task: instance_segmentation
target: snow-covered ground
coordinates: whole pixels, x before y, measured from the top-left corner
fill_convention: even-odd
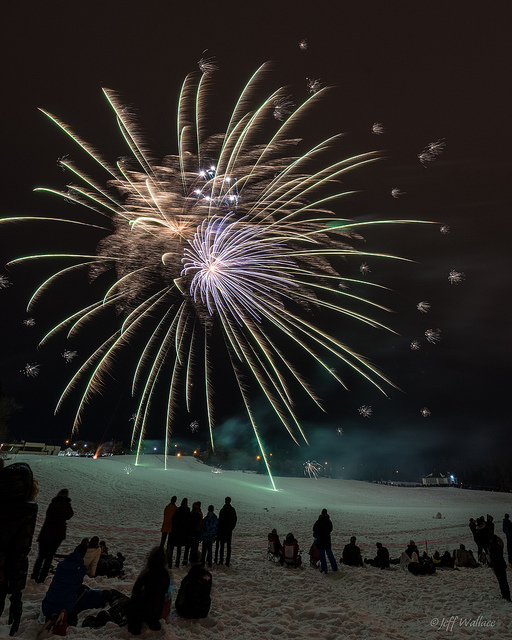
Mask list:
[[[492,513],[500,535],[503,514],[512,511],[512,495],[445,488],[409,488],[342,480],[299,478],[277,478],[278,493],[271,490],[267,476],[231,471],[216,472],[191,457],[170,458],[169,468],[164,471],[162,457],[144,456],[142,465],[135,467],[133,457],[123,456],[99,459],[31,456],[16,459],[30,464],[40,485],[37,535],[50,500],[63,488],[69,488],[75,514],[68,524],[68,535],[59,552],[70,553],[82,538],[96,535],[105,540],[111,552],[121,551],[126,557],[126,579],[84,579],[93,588],[116,588],[128,594],[150,548],[159,542],[163,510],[172,495],[201,501],[204,514],[209,503],[214,504],[217,514],[229,494],[238,514],[238,525],[235,530],[231,568],[213,566],[212,607],[208,618],[200,621],[181,620],[174,612],[160,632],[143,631],[142,638],[236,640],[262,640],[276,637],[327,640],[455,638],[489,638],[512,639],[512,605],[501,598],[494,572],[488,568],[439,571],[434,575],[417,577],[394,566],[389,570],[345,567],[326,576],[309,567],[307,552],[312,541],[312,527],[322,508],[327,508],[334,524],[333,547],[337,560],[350,536],[355,535],[365,557],[374,557],[377,540],[389,548],[391,557],[397,557],[413,538],[421,551],[452,550],[462,542],[475,549],[468,525],[469,518]],[[286,569],[266,560],[267,533],[275,527],[282,536],[292,530],[304,552],[302,569]],[[38,616],[47,585],[35,585],[30,579],[24,592],[24,614],[17,637],[35,638],[38,628]],[[104,629],[68,628],[68,636],[87,640],[91,638],[132,638],[128,631],[109,623]],[[5,612],[0,621],[0,638],[9,638]],[[173,570],[172,579],[177,588],[187,569]],[[29,563],[32,568],[38,544],[34,543]]]

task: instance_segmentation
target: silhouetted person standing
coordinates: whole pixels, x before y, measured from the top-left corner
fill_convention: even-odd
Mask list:
[[[313,534],[316,540],[316,545],[319,551],[321,567],[321,573],[327,574],[327,569],[326,554],[329,559],[333,572],[339,570],[331,548],[331,533],[333,529],[332,523],[326,509],[323,509],[318,519],[315,523],[313,529]]]
[[[67,522],[74,514],[72,507],[68,489],[62,489],[51,502],[47,509],[45,519],[37,540],[39,544],[39,554],[34,566],[33,571],[31,576],[36,582],[41,583],[46,579],[52,562],[53,557],[61,543],[66,538]]]
[[[18,630],[22,612],[22,592],[26,584],[28,565],[28,555],[31,549],[32,540],[35,527],[38,507],[35,501],[38,489],[29,465],[25,463],[15,463],[4,468],[0,468],[0,616],[4,608],[6,595],[11,593],[8,623],[11,624],[10,635],[13,636]]]
[[[503,598],[509,601],[511,601],[510,589],[508,584],[507,575],[507,566],[503,554],[503,542],[497,535],[493,534],[489,546],[489,551],[492,567],[496,575]]]
[[[232,533],[237,523],[237,516],[236,511],[231,504],[231,498],[226,496],[224,505],[219,512],[218,521],[217,540],[215,552],[215,563],[220,565],[224,564],[224,549],[226,546],[226,558],[225,565],[230,567],[231,551]]]

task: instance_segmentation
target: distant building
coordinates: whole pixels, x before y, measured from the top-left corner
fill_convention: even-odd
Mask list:
[[[422,478],[422,484],[425,486],[449,486],[457,484],[457,480],[455,476],[448,473],[445,474],[435,471],[427,475]]]
[[[58,455],[61,448],[59,445],[46,445],[45,443],[25,442],[15,443],[9,444],[5,443],[0,446],[0,453],[7,454],[28,454],[51,455]]]

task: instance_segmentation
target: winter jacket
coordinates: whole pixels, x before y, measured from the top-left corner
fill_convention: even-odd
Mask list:
[[[190,510],[188,506],[179,506],[176,510],[173,516],[172,521],[172,529],[176,539],[177,543],[184,543],[187,537],[188,531],[188,521]]]
[[[42,603],[42,610],[44,615],[48,618],[64,609],[68,614],[72,612],[77,602],[77,591],[82,584],[86,572],[86,568],[82,557],[78,551],[74,551],[57,564],[56,572],[49,586],[45,597]]]
[[[137,579],[133,587],[131,597],[130,608],[128,614],[128,620],[132,623],[160,619],[163,611],[164,603],[170,583],[170,579],[169,574],[165,568],[160,566],[151,566],[151,560],[150,565],[141,574]]]
[[[362,566],[363,563],[362,560],[360,549],[355,543],[348,543],[344,548],[342,554],[342,561],[345,565],[354,566]]]
[[[213,541],[217,538],[218,522],[218,518],[216,514],[212,513],[208,513],[208,514],[203,520],[200,531],[200,540],[207,542]]]
[[[60,542],[64,540],[66,536],[66,530],[67,526],[66,521],[73,517],[74,513],[71,505],[71,501],[69,497],[61,496],[56,496],[51,502],[47,509],[45,519],[37,540],[41,542]]]
[[[237,522],[237,516],[236,511],[230,503],[226,503],[221,509],[219,513],[218,520],[218,536],[221,540],[223,536],[232,532],[236,526]]]
[[[201,510],[193,509],[190,513],[188,518],[187,527],[187,538],[194,538],[199,537],[199,534],[203,518]]]
[[[511,537],[512,535],[512,521],[508,518],[504,518],[502,528],[504,533],[506,537]]]
[[[95,547],[88,547],[86,553],[84,557],[84,562],[86,569],[87,575],[91,577],[95,577],[98,563],[99,559],[101,555],[101,550],[99,546]]]
[[[489,551],[490,558],[492,566],[495,571],[506,570],[507,564],[504,558],[504,547],[503,542],[498,536],[494,535],[490,542]]]
[[[173,503],[169,503],[164,510],[164,516],[163,523],[161,528],[161,532],[165,532],[170,533],[173,531],[172,524],[172,520],[175,513],[177,509],[177,505]]]
[[[324,550],[331,549],[331,533],[333,529],[333,525],[328,514],[320,515],[313,528],[313,534],[316,539],[316,545],[319,550]]]
[[[25,588],[28,568],[28,555],[31,549],[38,508],[37,504],[29,501],[32,491],[33,475],[29,465],[25,463],[15,463],[0,470],[0,593],[19,593]]]
[[[211,599],[210,594],[212,583],[212,574],[200,565],[193,565],[187,575],[182,581],[175,604],[176,610],[181,617],[192,619],[198,619],[207,617],[211,604]]]

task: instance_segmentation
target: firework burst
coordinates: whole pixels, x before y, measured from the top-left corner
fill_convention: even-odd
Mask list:
[[[328,207],[352,192],[340,190],[338,180],[351,170],[377,160],[373,152],[321,164],[324,151],[338,144],[341,136],[332,136],[300,154],[293,131],[305,113],[328,91],[316,80],[309,81],[310,96],[277,125],[272,114],[287,94],[280,88],[255,106],[255,89],[266,67],[262,66],[244,88],[224,134],[208,135],[206,102],[211,82],[212,58],[199,62],[203,73],[187,76],[179,97],[177,116],[178,153],[156,162],[150,158],[129,117],[111,90],[104,91],[132,157],[111,165],[55,116],[43,112],[108,174],[110,187],[104,189],[64,157],[59,164],[74,177],[65,193],[42,189],[88,207],[99,217],[86,225],[105,230],[94,255],[60,254],[54,257],[75,261],[43,282],[31,298],[30,309],[48,287],[74,270],[86,270],[91,281],[110,272],[112,279],[101,299],[60,321],[41,341],[45,343],[62,329],[74,333],[113,308],[120,319],[118,328],[84,362],[64,390],[56,410],[74,389],[82,390],[72,432],[78,428],[83,411],[93,395],[103,390],[118,353],[129,347],[134,354],[132,391],[138,403],[131,441],[140,450],[157,390],[165,387],[167,398],[165,460],[179,404],[191,412],[192,403],[203,402],[211,441],[214,446],[213,390],[216,384],[214,350],[222,344],[273,485],[263,441],[252,410],[249,387],[258,388],[294,441],[307,440],[295,411],[290,387],[301,389],[318,407],[322,405],[290,354],[298,351],[345,387],[331,360],[357,372],[384,393],[383,383],[393,385],[370,362],[312,321],[313,311],[337,318],[346,318],[374,327],[389,329],[375,319],[351,308],[351,301],[382,312],[389,309],[347,291],[346,281],[371,288],[380,286],[340,276],[344,260],[353,256],[404,260],[398,256],[357,251],[352,244],[366,225],[420,222],[411,220],[354,222],[336,216]],[[79,233],[87,223],[65,219]],[[16,259],[15,263],[48,257],[39,255]],[[268,127],[271,135],[262,143],[262,134]]]
[[[304,475],[307,475],[308,477],[317,479],[319,474],[322,470],[323,466],[313,460],[313,461],[308,460],[304,464]]]

